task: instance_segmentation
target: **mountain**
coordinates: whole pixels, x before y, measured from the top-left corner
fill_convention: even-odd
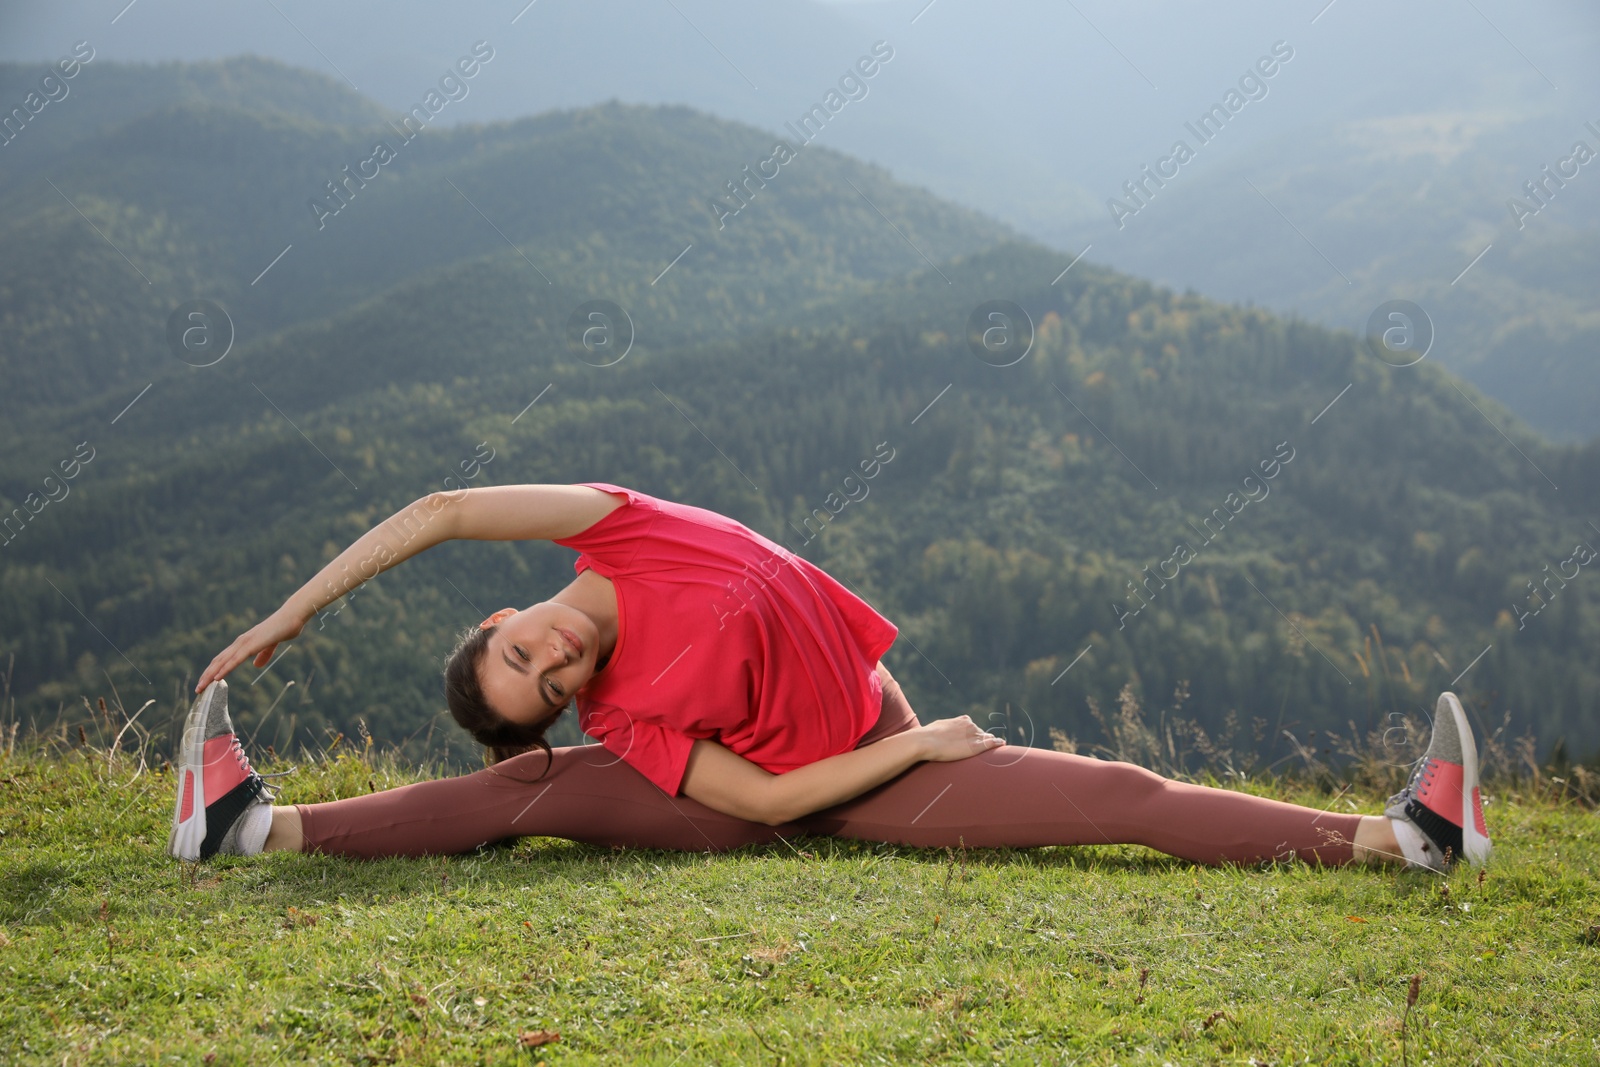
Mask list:
[[[145,116],[85,137],[51,179],[113,226],[105,236],[155,273],[148,285],[86,225],[78,241],[39,188],[7,186],[8,247],[51,277],[2,309],[32,332],[6,349],[7,415],[0,427],[0,514],[14,517],[0,550],[0,626],[19,720],[80,719],[79,698],[115,690],[159,725],[182,714],[187,679],[362,532],[420,494],[461,483],[612,481],[727,513],[823,564],[902,627],[889,661],[924,719],[965,712],[1041,744],[1052,726],[1088,738],[1125,684],[1155,706],[1186,690],[1184,711],[1213,736],[1269,751],[1283,733],[1377,731],[1454,684],[1491,732],[1502,721],[1585,752],[1600,744],[1600,614],[1575,543],[1595,541],[1585,508],[1600,491],[1600,446],[1554,446],[1431,359],[1403,369],[1376,359],[1354,334],[1158,287],[1051,250],[820,146],[806,149],[719,228],[703,190],[763,158],[771,137],[679,108],[604,107],[425,133],[317,232],[298,191],[373,133],[273,110],[172,105],[162,97]],[[442,711],[438,673],[453,633],[497,608],[547,597],[571,576],[571,554],[551,545],[452,542],[377,578],[311,624],[269,669],[237,671],[232,688],[244,731],[278,747],[360,730],[431,752],[465,750]],[[186,366],[165,349],[163,305],[214,292],[241,325],[233,351],[209,367]],[[572,345],[572,311],[599,298],[626,310],[636,342],[620,361]],[[1019,360],[970,344],[973,316],[992,301],[1014,301],[1032,324],[1032,345]],[[248,272],[278,240],[303,244],[252,286]],[[164,149],[199,122],[205,150],[174,161]]]
[[[1312,145],[1275,141],[1160,189],[1110,237],[1096,244],[1121,268],[1225,299],[1252,301],[1363,332],[1374,309],[1389,299],[1408,299],[1426,309],[1438,339],[1431,354],[1551,437],[1577,441],[1600,433],[1600,314],[1593,297],[1600,269],[1600,183],[1580,181],[1584,169],[1569,158],[1570,181],[1544,177],[1581,142],[1600,156],[1600,135],[1565,114],[1522,117],[1505,110],[1423,113],[1335,125]],[[1529,196],[1524,184],[1544,180],[1542,199]]]
[[[252,51],[319,72],[267,89],[256,76],[194,73],[166,102],[253,103],[339,125],[376,99],[391,118],[412,107],[479,41],[498,56],[433,121],[438,127],[503,121],[608,102],[683,105],[779,136],[834,92],[834,110],[815,142],[893,171],[895,178],[973,208],[1065,253],[1227,301],[1246,301],[1358,331],[1376,306],[1395,297],[1417,301],[1440,321],[1439,358],[1553,438],[1578,441],[1597,434],[1594,314],[1581,295],[1596,288],[1594,183],[1579,177],[1525,230],[1507,232],[1506,203],[1543,164],[1554,164],[1597,116],[1581,109],[1600,95],[1596,24],[1580,6],[1542,3],[1525,11],[1424,0],[1399,10],[1360,0],[1304,11],[1256,0],[1175,9],[1171,4],[996,0],[987,4],[694,0],[642,6],[627,0],[547,1],[510,10],[357,0],[333,8],[290,0],[254,9],[183,0],[130,10],[110,25],[93,0],[64,0],[8,10],[0,56],[21,61],[7,81],[13,103],[67,43],[87,34],[102,60],[201,59]],[[1136,223],[1116,227],[1105,205],[1230,90],[1249,99]],[[34,124],[41,139],[77,131],[89,110],[127,112],[120,87],[88,81]],[[299,267],[317,282],[282,298],[287,305],[328,313],[350,268]],[[248,282],[290,242],[273,231],[235,268]],[[318,189],[347,158],[336,157],[296,178]],[[875,48],[893,56],[866,78],[850,74]],[[1553,288],[1525,267],[1557,260],[1564,266]],[[1249,73],[1277,51],[1291,57],[1264,80]],[[1494,246],[1457,284],[1450,282],[1492,242]],[[269,316],[250,329],[283,325]]]
[[[14,253],[0,264],[0,293],[7,294],[0,364],[9,384],[0,410],[21,417],[38,402],[63,403],[112,384],[127,389],[189,371],[170,352],[165,323],[176,306],[203,297],[226,307],[238,337],[251,337],[339,311],[431,268],[494,253],[522,263],[529,286],[564,292],[569,308],[601,292],[663,314],[644,324],[657,339],[690,337],[661,300],[679,284],[666,269],[680,253],[697,266],[698,299],[718,313],[694,327],[693,336],[735,331],[775,288],[803,300],[922,263],[917,248],[940,258],[971,251],[1009,234],[1004,226],[891,181],[886,173],[815,145],[759,175],[774,153],[771,136],[681,109],[607,105],[484,127],[397,129],[393,122],[331,123],[318,119],[336,107],[285,110],[294,93],[265,93],[262,110],[183,99],[196,78],[173,65],[128,69],[100,62],[78,74],[83,127],[105,81],[120,91],[113,121],[75,138],[66,157],[24,153],[6,157],[0,236]],[[274,64],[243,60],[237,81],[249,84]],[[393,161],[367,166],[379,142],[393,152]],[[277,81],[297,83],[302,73],[278,64]],[[77,310],[64,316],[59,294],[74,294]],[[134,115],[130,100],[149,98],[151,110]],[[737,177],[746,208],[727,189]]]

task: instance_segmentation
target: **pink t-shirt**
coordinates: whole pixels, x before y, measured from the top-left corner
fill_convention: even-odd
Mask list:
[[[611,658],[577,696],[579,727],[671,795],[677,794],[694,739],[713,739],[772,773],[782,773],[850,749],[877,722],[882,698],[876,664],[898,634],[896,627],[819,568],[730,518],[606,483],[581,483],[626,498],[627,502],[578,535],[555,541],[580,552],[575,571],[592,569],[614,583],[620,629]]]

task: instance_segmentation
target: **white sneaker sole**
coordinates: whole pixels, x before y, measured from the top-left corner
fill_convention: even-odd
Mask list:
[[[212,705],[224,684],[219,680],[208,687],[188,713],[181,742],[175,804],[168,846],[169,854],[182,862],[198,862],[207,830],[205,812],[206,799],[204,791],[204,728]],[[192,790],[193,801],[189,818],[181,818],[186,785]]]
[[[1453,717],[1462,750],[1463,767],[1462,788],[1462,825],[1464,858],[1474,866],[1482,866],[1489,857],[1492,848],[1490,838],[1478,832],[1472,797],[1479,787],[1479,768],[1475,740],[1463,708],[1458,698],[1452,692],[1441,695],[1441,701]]]

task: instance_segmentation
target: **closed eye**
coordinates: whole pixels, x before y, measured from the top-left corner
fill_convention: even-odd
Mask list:
[[[518,654],[518,660],[513,660],[510,654],[503,647],[501,651],[502,660],[508,667],[519,674],[525,675],[529,673],[528,668],[518,661],[526,659],[526,653],[519,647],[512,644],[511,649]]]
[[[553,707],[559,708],[564,701],[564,693],[558,683],[551,679],[547,678],[544,680],[552,695],[551,702]],[[513,649],[521,660],[528,661],[529,657],[525,649],[519,645],[512,645]]]

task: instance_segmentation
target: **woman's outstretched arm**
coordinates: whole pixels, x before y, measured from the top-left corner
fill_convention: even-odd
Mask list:
[[[1006,742],[982,730],[966,715],[909,729],[846,753],[832,756],[782,774],[773,774],[714,741],[699,740],[692,746],[680,790],[686,796],[714,810],[742,819],[777,826],[855,798],[924,761],[947,762],[965,759],[1001,746]]]
[[[214,680],[225,676],[246,659],[253,659],[254,665],[262,668],[269,662],[278,644],[298,636],[307,621],[327,606],[375,575],[450,537],[449,498],[463,494],[433,493],[409,504],[356,540],[289,597],[273,614],[237,638],[210,663],[196,684],[197,693]]]
[[[617,497],[587,486],[529,484],[435,492],[412,502],[356,540],[285,601],[273,614],[239,637],[207,666],[196,686],[197,693],[251,657],[256,667],[265,667],[279,644],[298,636],[309,619],[365,581],[432,546],[451,539],[513,540],[554,539],[579,534],[621,504]]]
[[[624,503],[623,498],[589,486],[549,484],[520,484],[483,487],[439,494],[442,518],[451,538],[486,540],[554,540],[574,536],[584,531]]]

